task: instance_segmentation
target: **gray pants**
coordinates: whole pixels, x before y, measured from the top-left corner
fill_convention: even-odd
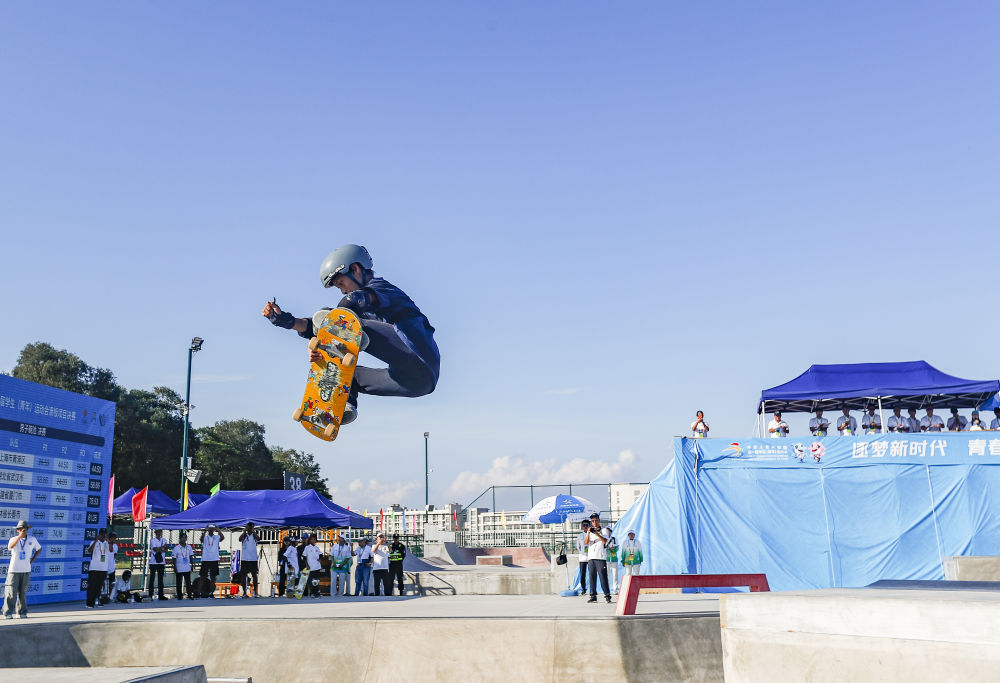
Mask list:
[[[18,614],[23,617],[28,614],[26,599],[30,581],[30,572],[22,572],[12,573],[8,572],[6,579],[4,599],[2,613],[5,617],[13,613],[16,600]]]

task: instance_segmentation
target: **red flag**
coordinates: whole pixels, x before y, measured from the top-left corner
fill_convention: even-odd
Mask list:
[[[148,490],[148,486],[132,496],[132,512],[133,520],[137,522],[146,520],[146,503]]]
[[[380,509],[380,528],[384,529],[384,514],[383,509]]]
[[[111,475],[109,483],[108,506],[108,517],[112,516],[113,512],[114,486],[115,479],[114,475]]]

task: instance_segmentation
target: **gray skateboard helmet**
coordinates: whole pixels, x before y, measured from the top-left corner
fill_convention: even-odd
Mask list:
[[[366,248],[362,246],[353,244],[348,244],[339,247],[326,256],[321,266],[320,274],[322,283],[325,288],[331,287],[334,276],[338,274],[349,275],[350,266],[354,263],[359,263],[364,269],[369,270],[373,268],[373,262]]]

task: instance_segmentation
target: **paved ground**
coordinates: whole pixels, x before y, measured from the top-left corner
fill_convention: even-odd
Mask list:
[[[585,597],[535,596],[500,596],[456,595],[458,596],[328,598],[293,600],[276,598],[154,601],[131,605],[109,605],[95,609],[85,609],[82,603],[33,606],[28,620],[0,620],[0,627],[37,622],[110,621],[200,619],[288,619],[345,617],[352,618],[439,618],[446,617],[469,618],[614,618],[615,603],[606,604],[601,595],[597,604],[588,604]],[[655,594],[640,596],[637,615],[719,615],[719,597],[709,594]]]

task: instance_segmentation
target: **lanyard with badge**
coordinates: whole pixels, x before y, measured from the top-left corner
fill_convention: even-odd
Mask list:
[[[106,541],[105,543],[101,543],[97,546],[100,553],[99,558],[99,563],[105,563],[106,559],[106,555],[108,547]]]
[[[20,548],[18,556],[19,560],[27,560],[25,548],[26,543],[26,539],[21,539],[18,543]]]

